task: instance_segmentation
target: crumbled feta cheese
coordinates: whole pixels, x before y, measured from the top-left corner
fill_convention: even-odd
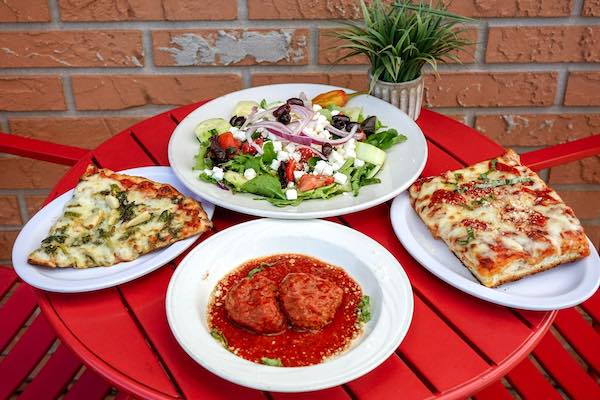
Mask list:
[[[356,158],[355,157],[353,165],[356,167],[361,167],[365,165],[365,162],[363,160]]]
[[[258,113],[266,111],[266,109],[259,107],[258,106],[256,113]]]
[[[290,158],[294,159],[297,163],[298,162],[301,160],[301,154],[297,152],[294,152],[289,154]]]
[[[289,181],[291,182],[288,182],[287,187],[289,188],[293,188],[295,185],[293,181]]]
[[[305,171],[299,171],[295,170],[297,171],[293,171],[294,177],[295,180],[299,180],[304,174],[305,176]]]
[[[213,173],[214,172],[210,169],[204,169],[203,172],[203,174],[208,175],[206,176],[212,177]]]
[[[356,140],[353,138],[344,143],[344,147],[346,150],[351,149],[355,149],[356,145]]]
[[[294,143],[290,142],[283,149],[289,153],[293,153],[296,149],[296,145]]]
[[[287,200],[296,200],[298,197],[297,190],[295,189],[289,189],[285,192]]]
[[[322,174],[323,170],[330,165],[326,162],[322,160],[318,160],[314,168],[314,173],[317,174]]]
[[[347,149],[345,153],[346,157],[349,158],[356,158],[356,153],[354,149]]]
[[[224,170],[218,167],[213,167],[212,172],[212,178],[218,181],[220,181],[222,180],[224,176]]]
[[[332,176],[334,172],[333,167],[331,165],[327,165],[327,166],[323,168],[322,173],[322,175],[328,176]]]
[[[250,180],[256,177],[257,173],[256,172],[253,168],[248,168],[250,169],[246,169],[243,174],[246,179]]]
[[[312,108],[314,112],[317,112],[323,108],[321,106],[317,104],[313,104]]]
[[[236,127],[231,127],[229,131],[233,134],[234,138],[240,141],[245,141],[246,139],[246,132]]]
[[[335,116],[340,114],[340,111],[338,110],[332,110],[331,113],[332,116]]]
[[[345,160],[343,155],[338,152],[339,151],[333,150],[329,156],[328,159],[330,163],[341,163],[343,164]]]
[[[282,145],[281,141],[273,140],[273,147],[276,153],[282,150]]]
[[[288,161],[289,159],[289,153],[285,151],[278,151],[277,154],[277,160],[280,161]]]
[[[348,178],[347,175],[337,172],[333,175],[335,183],[337,183],[343,185],[346,183]]]
[[[270,168],[274,170],[278,170],[280,165],[280,161],[276,159],[273,159],[271,163]]]

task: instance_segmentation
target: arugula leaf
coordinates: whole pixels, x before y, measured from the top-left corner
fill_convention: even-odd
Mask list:
[[[354,196],[357,196],[361,187],[366,186],[372,184],[381,183],[380,179],[376,178],[367,178],[368,174],[372,169],[376,167],[374,164],[367,163],[361,167],[357,168],[353,171],[350,179],[351,187]]]
[[[256,194],[264,196],[268,198],[274,198],[285,199],[285,196],[281,188],[281,184],[277,178],[273,176],[265,174],[261,174],[243,184],[240,189],[240,190],[244,192]]]
[[[283,367],[283,365],[280,359],[273,359],[265,357],[262,357],[261,359],[261,363],[265,365],[276,367]]]
[[[213,178],[207,175],[204,172],[200,174],[198,178],[203,181],[214,184],[217,184],[217,181]]]
[[[387,150],[397,143],[401,143],[407,140],[407,136],[398,133],[395,129],[389,129],[370,135],[364,142],[373,145],[383,150]]]
[[[359,322],[363,322],[364,323],[368,322],[371,318],[371,312],[370,297],[366,295],[363,295],[357,307],[358,319]]]
[[[379,119],[379,118],[376,117],[375,126],[375,132],[383,128],[385,128],[388,126],[383,125]]]
[[[310,157],[312,158],[308,159],[307,163],[309,167],[313,167],[313,169],[316,165],[316,163],[321,159],[318,157]]]
[[[261,262],[258,267],[252,269],[248,272],[247,277],[250,278],[256,274],[262,271],[266,268],[267,268],[271,267],[276,264],[274,263]]]
[[[257,173],[261,168],[260,157],[256,157],[251,155],[237,155],[230,160],[225,163],[221,166],[224,170],[231,170],[243,174],[246,169],[253,168]]]
[[[464,239],[461,239],[456,242],[460,244],[463,245],[467,245],[471,240],[475,239],[475,235],[473,230],[471,227],[467,227],[466,229],[467,235]]]
[[[266,100],[267,99],[262,99],[259,104],[260,108],[262,108],[266,110],[267,108],[268,110],[268,104]]]

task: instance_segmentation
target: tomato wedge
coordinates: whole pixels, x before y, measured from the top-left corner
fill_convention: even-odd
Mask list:
[[[227,150],[230,148],[234,148],[235,150],[239,150],[241,145],[241,142],[234,138],[233,134],[230,132],[226,132],[219,135],[218,138],[219,145],[225,150]]]
[[[285,171],[286,177],[288,182],[294,182],[294,172],[296,168],[296,161],[292,159],[291,159],[286,163],[285,167]]]
[[[244,142],[241,147],[241,149],[242,153],[252,155],[256,155],[257,151],[254,147],[247,142]],[[261,137],[254,141],[257,145],[261,146],[265,140]]]
[[[315,189],[332,184],[334,182],[334,178],[330,176],[320,175],[304,174],[300,179],[297,186],[299,191],[303,192]]]
[[[304,147],[302,147],[298,149],[299,154],[300,152],[301,157],[300,161],[305,162],[306,162],[315,155],[313,151],[308,148]]]

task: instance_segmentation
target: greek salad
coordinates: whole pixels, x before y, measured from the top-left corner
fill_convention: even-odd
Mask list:
[[[225,190],[254,194],[276,206],[297,205],[307,199],[327,199],[341,194],[357,196],[362,186],[380,183],[377,174],[385,162],[387,149],[406,140],[405,136],[383,125],[376,116],[365,115],[360,107],[347,107],[348,98],[358,94],[348,94],[342,90],[335,90],[320,95],[310,100],[302,93],[298,97],[269,103],[264,99],[258,102],[252,100],[240,101],[235,107],[229,121],[219,118],[204,120],[194,130],[200,145],[195,161],[194,170],[200,171],[199,179],[215,184]]]

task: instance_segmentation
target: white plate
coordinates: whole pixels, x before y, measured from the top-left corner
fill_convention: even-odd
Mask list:
[[[115,286],[132,280],[154,271],[176,257],[193,244],[199,235],[194,236],[177,242],[165,248],[150,253],[130,262],[123,262],[110,267],[101,267],[86,269],[60,268],[49,268],[31,265],[27,261],[28,255],[39,246],[41,242],[48,234],[51,227],[62,214],[64,206],[72,197],[73,189],[57,198],[36,213],[22,229],[14,244],[12,255],[12,259],[15,270],[22,279],[31,285],[44,290],[67,293],[91,291]],[[170,184],[183,194],[195,198],[200,201],[209,218],[214,214],[214,205],[199,198],[193,194],[178,180],[169,167],[162,167],[153,166],[118,171],[125,174],[144,177],[158,182]]]
[[[340,385],[369,372],[389,357],[399,345],[409,328],[413,310],[413,300],[411,286],[400,264],[389,252],[376,242],[363,234],[341,225],[321,220],[289,221],[263,219],[237,225],[211,237],[192,250],[178,267],[169,284],[166,300],[166,308],[169,325],[180,345],[197,362],[218,376],[244,386],[268,391],[289,392],[311,391]],[[361,285],[364,293],[371,297],[372,318],[366,325],[364,333],[347,352],[322,364],[304,367],[271,367],[254,363],[234,355],[225,349],[210,336],[206,320],[206,309],[211,291],[222,277],[246,261],[278,253],[302,253],[342,267]],[[231,243],[239,244],[233,252]]]
[[[501,305],[528,310],[552,310],[572,307],[586,300],[597,290],[600,282],[600,257],[590,241],[591,254],[586,258],[551,269],[496,288],[488,288],[480,284],[470,272],[450,250],[442,240],[435,239],[411,206],[408,194],[404,193],[394,200],[391,209],[391,220],[395,233],[406,249],[419,263],[439,278],[462,291],[484,300]]]
[[[169,162],[177,176],[194,192],[217,205],[236,211],[252,215],[275,218],[298,219],[319,218],[342,215],[370,208],[394,197],[404,190],[417,178],[424,167],[427,156],[427,148],[425,139],[420,129],[408,116],[392,105],[372,96],[362,95],[350,100],[349,106],[362,106],[364,114],[378,116],[384,124],[409,137],[406,142],[392,147],[388,152],[386,163],[377,176],[382,183],[363,187],[357,197],[342,195],[326,200],[308,200],[295,207],[276,207],[264,200],[256,200],[257,195],[242,193],[235,194],[221,189],[215,185],[198,179],[199,172],[192,169],[199,145],[194,133],[195,127],[204,120],[218,117],[229,120],[237,102],[241,100],[252,100],[259,101],[264,98],[268,101],[285,100],[291,97],[297,97],[302,90],[310,99],[320,93],[340,88],[326,85],[306,84],[283,84],[251,88],[228,94],[205,104],[188,115],[176,128],[170,140],[168,150]]]

